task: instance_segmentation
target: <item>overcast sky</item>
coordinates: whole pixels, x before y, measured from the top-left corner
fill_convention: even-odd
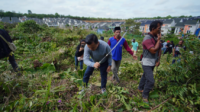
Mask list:
[[[196,16],[200,16],[200,0],[1,0],[0,6],[0,10],[1,9],[5,11],[12,11],[24,13],[27,13],[27,9],[32,11],[32,13],[49,14],[55,14],[56,12],[63,15],[81,16],[90,17],[95,17],[116,18],[125,19],[129,18],[138,17],[145,17],[166,16],[170,15],[172,16],[189,15]]]

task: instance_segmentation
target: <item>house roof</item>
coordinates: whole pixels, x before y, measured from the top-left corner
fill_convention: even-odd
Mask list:
[[[163,24],[171,24],[173,20],[165,20],[167,21],[163,21]]]
[[[187,24],[197,24],[197,21],[193,20],[189,20],[183,23]]]
[[[145,25],[148,24],[150,24],[154,21],[147,21],[146,20]]]
[[[177,26],[181,27],[184,27],[185,26],[184,22],[179,22],[174,26],[179,27]]]
[[[140,26],[145,26],[145,22],[141,22]]]
[[[174,19],[175,23],[179,23],[180,22],[182,18],[176,18]]]

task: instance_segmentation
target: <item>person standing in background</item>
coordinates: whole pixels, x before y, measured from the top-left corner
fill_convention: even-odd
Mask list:
[[[134,53],[135,56],[138,51],[138,42],[134,41],[136,40],[134,38],[132,41],[132,50]]]
[[[80,63],[80,69],[83,69],[83,57],[85,44],[85,40],[83,38],[80,42],[80,44],[76,47],[75,60],[75,68],[77,71],[78,65],[79,61]]]

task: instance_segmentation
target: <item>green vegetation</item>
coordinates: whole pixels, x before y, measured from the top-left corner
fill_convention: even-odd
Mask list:
[[[111,81],[112,72],[108,73],[107,94],[101,94],[100,89],[100,74],[98,69],[96,69],[90,79],[90,86],[84,94],[79,95],[78,93],[82,86],[82,80],[86,65],[83,70],[74,71],[74,61],[75,49],[78,44],[80,39],[91,33],[95,33],[99,37],[101,36],[94,32],[87,30],[76,29],[76,30],[67,29],[51,28],[44,26],[37,26],[33,21],[27,21],[29,22],[19,24],[13,28],[9,27],[7,28],[18,49],[15,53],[15,58],[23,73],[23,76],[19,77],[13,72],[10,64],[8,64],[6,58],[0,60],[0,111],[45,111],[43,112],[54,111],[58,112],[63,111],[76,112],[81,111],[85,112],[92,111],[90,112],[107,111],[117,111],[121,112],[125,111],[129,112],[140,111],[146,111],[151,110],[157,112],[166,112],[173,111],[177,112],[200,111],[200,68],[200,41],[192,38],[185,39],[185,44],[188,49],[185,51],[181,51],[182,53],[181,61],[171,66],[172,56],[170,55],[164,55],[161,59],[161,65],[157,68],[156,68],[154,73],[156,82],[154,87],[149,96],[150,106],[142,102],[141,94],[137,90],[141,76],[143,72],[140,62],[132,60],[132,57],[123,49],[123,60],[119,72],[119,76],[121,80],[120,84]],[[133,36],[139,44],[139,49],[138,58],[142,51],[141,43],[143,38],[139,35],[127,34],[125,37],[130,47]],[[108,31],[101,35],[105,37],[106,42],[110,37],[113,36],[112,31]],[[38,60],[41,65],[42,66],[34,67],[33,61]],[[169,35],[164,38],[167,39],[177,39],[177,37],[173,35]],[[191,50],[195,53],[193,55],[188,52]]]

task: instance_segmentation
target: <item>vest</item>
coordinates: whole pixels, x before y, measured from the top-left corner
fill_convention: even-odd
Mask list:
[[[122,58],[122,48],[125,41],[125,37],[124,39],[123,37],[119,44],[115,47],[115,45],[120,41],[118,41],[113,37],[112,37],[109,39],[111,44],[111,49],[113,49],[112,52],[112,59],[116,61],[120,61]],[[116,47],[115,48],[115,49],[112,48]]]

